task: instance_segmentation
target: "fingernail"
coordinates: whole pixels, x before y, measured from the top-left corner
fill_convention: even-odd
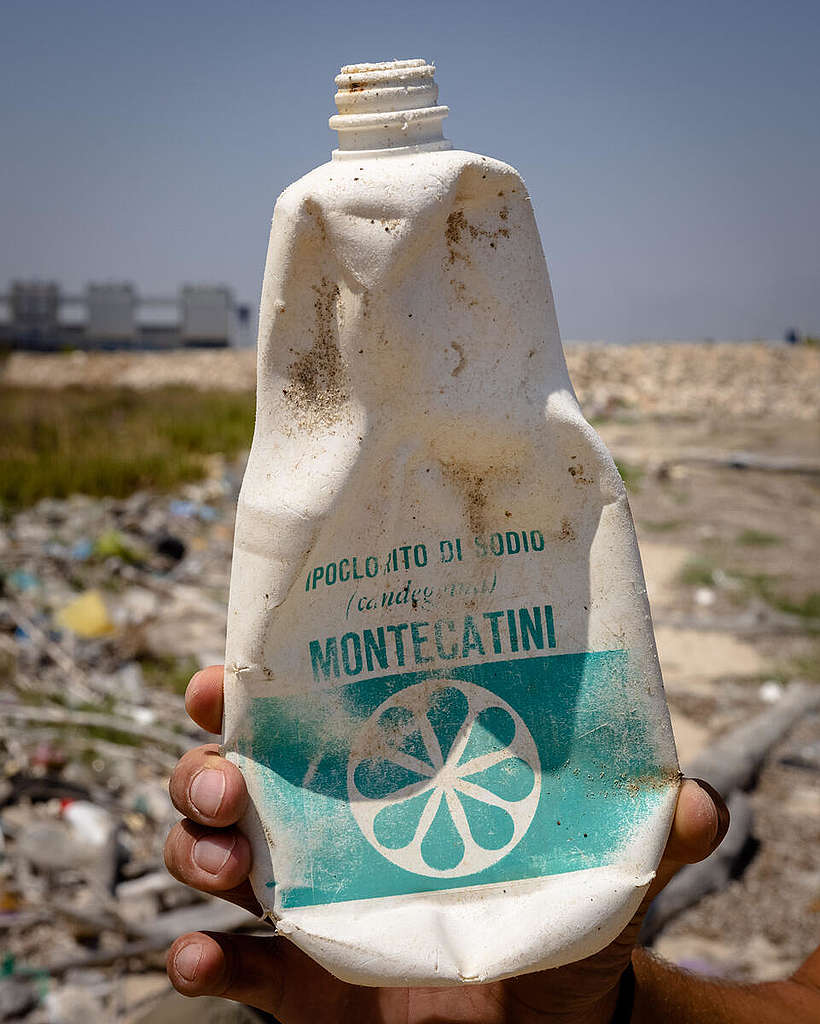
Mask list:
[[[717,790],[711,784],[700,778],[692,780],[710,797],[715,810],[715,827],[711,842],[714,847],[722,841],[728,830],[730,819],[729,811],[723,799]]]
[[[192,854],[193,859],[197,866],[209,874],[216,875],[224,868],[236,843],[236,835],[227,834],[223,835],[206,836],[196,841],[193,847]]]
[[[184,946],[176,955],[174,959],[174,966],[177,973],[187,981],[191,982],[195,980],[204,949],[203,945],[199,943],[191,943]]]
[[[207,817],[214,817],[218,812],[224,796],[226,785],[225,774],[221,771],[206,769],[201,769],[194,777],[190,785],[189,795],[192,805],[203,815]]]

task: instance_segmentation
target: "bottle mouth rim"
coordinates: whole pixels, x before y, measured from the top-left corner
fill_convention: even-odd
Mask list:
[[[438,104],[438,87],[435,80],[436,67],[421,58],[377,63],[346,64],[335,80],[338,91],[334,97],[337,111],[328,121],[330,129],[339,132],[339,150],[345,152],[418,151],[417,147],[443,140],[442,123],[449,113],[449,107]]]
[[[340,91],[351,92],[363,91],[383,83],[399,85],[413,79],[434,79],[436,68],[422,59],[411,59],[372,63],[362,63],[343,66],[334,80]]]

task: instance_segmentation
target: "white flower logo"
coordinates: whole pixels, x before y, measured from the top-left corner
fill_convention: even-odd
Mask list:
[[[457,877],[479,872],[498,862],[520,842],[530,826],[538,804],[541,784],[540,762],[535,742],[517,711],[489,690],[463,680],[436,679],[406,687],[384,701],[364,724],[353,745],[348,766],[348,790],[351,809],[364,836],[387,859],[405,870],[428,877]]]

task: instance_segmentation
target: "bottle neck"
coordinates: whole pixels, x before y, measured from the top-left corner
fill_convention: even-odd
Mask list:
[[[329,119],[330,127],[338,132],[338,149],[333,152],[333,159],[396,154],[403,152],[450,149],[453,145],[443,137],[442,122],[449,112],[448,107],[437,105],[438,89],[434,79],[435,67],[419,59],[344,66],[335,80],[337,91],[335,98],[338,113]]]

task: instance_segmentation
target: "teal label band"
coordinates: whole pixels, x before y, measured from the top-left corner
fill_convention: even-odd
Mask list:
[[[526,879],[612,864],[638,825],[658,808],[676,780],[658,762],[628,681],[628,656],[624,650],[500,661],[439,671],[400,673],[303,695],[253,700],[250,737],[238,747],[242,768],[257,776],[264,806],[260,807],[286,864],[276,884],[283,909]]]

